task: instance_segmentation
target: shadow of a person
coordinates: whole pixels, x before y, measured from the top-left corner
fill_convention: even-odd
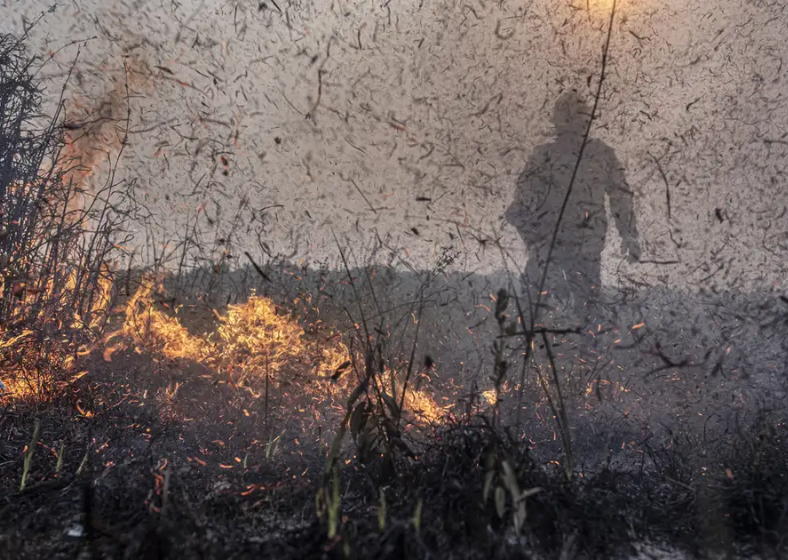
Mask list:
[[[639,260],[638,235],[633,207],[633,193],[628,187],[622,167],[613,149],[600,140],[589,139],[587,143],[563,217],[559,226],[540,305],[537,317],[540,321],[545,312],[569,313],[584,326],[589,318],[589,305],[598,299],[601,280],[601,256],[605,245],[608,223],[605,202],[606,194],[616,226],[623,241],[621,250],[631,262]],[[526,281],[529,287],[532,306],[537,300],[537,293],[557,221],[575,168],[591,115],[591,110],[576,92],[562,94],[555,104],[552,121],[556,129],[555,141],[536,147],[518,180],[514,200],[506,212],[506,218],[518,231],[529,252],[526,270]]]

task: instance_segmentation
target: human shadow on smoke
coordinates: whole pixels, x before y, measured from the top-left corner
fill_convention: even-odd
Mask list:
[[[599,299],[601,279],[601,256],[605,245],[608,223],[604,196],[609,198],[611,213],[623,242],[620,250],[631,262],[639,259],[638,233],[633,206],[633,194],[626,182],[624,171],[613,149],[600,140],[588,139],[579,166],[578,160],[591,116],[591,109],[576,92],[562,94],[554,106],[552,118],[557,138],[535,148],[518,180],[514,198],[506,213],[506,218],[518,231],[527,247],[529,256],[524,272],[532,306],[538,301],[537,323],[552,314],[565,318],[564,313],[585,326],[593,305]],[[546,265],[547,270],[541,299],[537,296]],[[548,264],[548,254],[554,235],[555,244]],[[569,197],[565,200],[569,184],[573,185]]]

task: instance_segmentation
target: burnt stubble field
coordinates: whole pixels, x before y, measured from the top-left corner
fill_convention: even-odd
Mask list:
[[[21,34],[0,34],[0,556],[4,558],[283,558],[521,558],[548,559],[787,558],[788,549],[788,409],[786,405],[788,301],[777,272],[770,289],[742,280],[768,268],[742,249],[731,230],[746,227],[729,203],[712,201],[708,230],[725,242],[705,260],[685,261],[657,251],[663,241],[679,255],[701,235],[677,226],[653,241],[654,209],[646,213],[615,149],[600,137],[608,104],[606,79],[619,80],[613,47],[619,3],[593,2],[570,12],[599,16],[597,69],[563,87],[541,107],[555,134],[524,154],[504,205],[481,207],[481,220],[442,218],[440,193],[424,190],[404,212],[350,171],[340,179],[376,228],[335,216],[306,245],[331,250],[336,258],[306,258],[298,252],[299,233],[283,213],[293,197],[258,205],[246,191],[226,195],[229,213],[206,195],[193,214],[162,211],[150,198],[152,179],[133,167],[144,103],[164,79],[196,91],[165,66],[144,64],[131,47],[114,86],[95,101],[71,94],[83,86],[78,56],[61,71],[59,90],[43,86],[42,72],[57,63],[57,53],[33,55],[31,34],[56,12],[45,12]],[[318,83],[303,125],[315,127],[333,105],[330,60],[378,39],[358,31],[349,47],[334,37],[312,59]],[[669,151],[648,161],[668,224],[687,210],[682,177]],[[198,198],[234,173],[238,136],[185,151],[196,162],[211,150],[211,179],[187,185]],[[416,160],[398,159],[411,172],[437,149],[446,156],[438,173],[475,166],[436,141],[422,143]],[[777,197],[760,241],[778,260],[782,257]],[[289,28],[303,6],[272,2],[253,7],[262,19],[281,15]],[[318,195],[295,203],[313,226],[326,201]],[[504,222],[528,256],[513,251],[493,222]],[[399,135],[411,126],[390,113],[379,122]],[[473,119],[500,110],[503,94],[483,102]],[[490,34],[502,44],[516,36],[500,19]],[[270,151],[295,149],[285,132],[277,132]],[[488,6],[468,6],[463,20],[483,21]],[[318,184],[319,165],[303,158],[309,184]],[[471,267],[491,255],[501,259],[497,269]],[[657,267],[650,283],[635,271],[638,266]],[[665,279],[683,273],[694,280],[682,287]],[[179,27],[176,44],[193,31],[190,20]],[[235,29],[245,26],[245,8],[235,8]],[[168,148],[164,141],[155,152],[169,167]],[[782,150],[785,141],[772,138],[763,149]],[[387,225],[408,231],[396,239],[382,228]],[[374,146],[356,146],[343,139],[367,159]],[[259,173],[273,164],[258,157]]]

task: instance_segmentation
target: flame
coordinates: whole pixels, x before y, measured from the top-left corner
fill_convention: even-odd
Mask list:
[[[146,277],[127,304],[125,312],[125,322],[121,332],[155,351],[173,359],[183,359],[200,360],[205,357],[206,346],[203,341],[192,335],[178,320],[159,311],[153,305],[153,298],[154,280]]]
[[[74,308],[74,302],[79,301],[77,292],[79,271],[72,268],[69,272],[64,265],[58,272],[67,279],[56,282],[56,274],[49,273],[45,281],[37,279],[34,274],[28,275],[25,280],[8,284],[0,274],[0,298],[9,295],[14,303],[6,325],[0,325],[0,368],[5,389],[0,385],[0,396],[7,394],[18,400],[43,400],[55,386],[53,382],[74,371],[76,355],[88,353],[76,341],[64,333],[79,331],[84,336],[97,338],[107,314],[111,298],[113,271],[109,263],[101,264],[92,295],[92,300],[82,305],[82,311]],[[45,306],[52,310],[50,315],[44,317],[45,322],[56,327],[56,331],[64,336],[45,335],[46,330],[39,325],[19,332],[12,325],[22,324],[35,306]]]
[[[408,389],[405,396],[404,409],[412,411],[417,419],[433,424],[439,423],[446,419],[447,409],[438,405],[432,396],[422,390]]]
[[[268,298],[252,295],[246,302],[229,306],[226,315],[217,314],[220,323],[216,331],[205,338],[192,335],[178,319],[154,308],[152,299],[155,282],[146,278],[128,303],[123,331],[137,341],[169,358],[199,361],[218,371],[236,372],[243,377],[250,376],[262,377],[270,373],[275,382],[278,374],[287,368],[308,365],[317,379],[327,381],[339,366],[350,360],[350,352],[345,344],[337,340],[321,344],[306,337],[303,328],[295,321],[280,312]]]
[[[253,295],[246,303],[229,306],[228,313],[223,319],[217,332],[223,343],[223,354],[230,358],[230,366],[239,365],[243,368],[261,371],[268,367],[273,372],[278,372],[288,363],[309,355],[314,361],[316,375],[321,378],[326,378],[333,374],[339,366],[350,360],[350,352],[342,342],[320,348],[310,347],[304,340],[304,331],[297,323],[277,314],[276,308],[270,300]]]
[[[188,331],[177,318],[155,308],[153,301],[154,292],[162,290],[161,284],[147,277],[128,303],[122,332],[136,342],[171,359],[180,359],[196,361],[210,367],[217,375],[221,372],[230,374],[236,385],[243,386],[247,379],[264,378],[267,374],[272,383],[277,384],[285,380],[294,381],[299,372],[309,370],[312,376],[305,381],[318,381],[322,389],[347,390],[349,375],[341,376],[337,383],[331,380],[335,373],[352,361],[351,352],[335,333],[325,341],[308,336],[296,320],[284,313],[268,298],[252,295],[246,302],[228,306],[226,314],[214,313],[219,322],[217,329],[206,337],[195,336]],[[412,412],[416,419],[433,423],[441,421],[447,413],[426,391],[409,388],[405,395],[405,409]],[[394,373],[387,371],[385,375],[390,376]]]
[[[48,232],[33,228],[31,246],[34,251],[0,255],[0,299],[8,304],[4,325],[0,325],[0,367],[3,383],[0,387],[0,396],[9,394],[16,400],[43,400],[71,372],[85,339],[94,340],[104,326],[111,297],[113,271],[109,263],[101,263],[98,272],[85,270],[77,255],[61,255],[60,259],[47,260],[47,252],[63,251],[64,247],[54,247]],[[84,222],[93,192],[89,179],[99,161],[114,154],[119,154],[122,146],[129,88],[144,89],[150,85],[145,79],[144,64],[129,58],[122,80],[117,80],[100,102],[92,105],[70,101],[63,148],[53,161],[44,161],[38,175],[42,178],[56,176],[64,185],[63,189],[48,193],[44,202],[51,216],[63,215],[69,225]],[[34,182],[9,184],[9,192],[17,199],[37,200],[39,185]],[[20,329],[32,326],[35,336],[26,332],[20,337]]]
[[[110,305],[113,282],[113,272],[110,263],[103,262],[100,267],[93,296],[84,313],[80,314],[80,310],[74,310],[73,317],[73,327],[98,331]],[[64,293],[72,295],[77,288],[77,279],[78,275],[76,270],[72,270],[69,275],[64,288]],[[50,291],[54,289],[50,281],[45,289]]]
[[[132,343],[141,349],[175,360],[189,360],[205,365],[216,375],[228,375],[234,386],[243,387],[255,379],[267,378],[275,387],[286,381],[298,383],[306,392],[308,385],[315,381],[322,395],[347,391],[352,375],[336,375],[354,361],[350,351],[337,333],[328,331],[328,336],[307,335],[302,326],[269,299],[253,294],[246,302],[228,306],[225,313],[214,312],[218,322],[216,329],[205,337],[193,334],[181,323],[177,308],[171,312],[162,311],[153,302],[163,292],[161,280],[146,276],[124,308],[122,326],[97,341],[105,325],[111,300],[113,273],[112,267],[105,263],[97,280],[92,301],[83,306],[83,312],[71,311],[80,283],[78,270],[73,270],[56,286],[52,276],[44,283],[31,282],[21,290],[15,316],[23,317],[26,309],[40,301],[40,296],[52,297],[59,314],[51,319],[59,330],[74,329],[94,334],[94,342],[85,344],[53,337],[43,339],[49,350],[42,355],[42,333],[33,329],[13,333],[0,326],[0,358],[5,386],[0,385],[0,394],[10,393],[14,399],[42,400],[51,386],[41,371],[68,373],[72,378],[59,377],[61,386],[86,375],[87,371],[76,372],[77,359],[91,352],[100,341],[103,345],[103,361],[111,363],[116,352]],[[409,387],[405,394],[404,408],[418,422],[438,423],[444,419],[447,408],[439,406],[427,391]],[[384,373],[384,384],[390,384],[396,372],[389,370]],[[179,389],[177,385],[169,391],[171,401]]]

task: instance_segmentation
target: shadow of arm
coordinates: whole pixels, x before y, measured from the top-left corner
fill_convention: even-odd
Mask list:
[[[640,256],[639,237],[636,214],[634,208],[634,193],[630,188],[626,180],[624,168],[611,149],[606,160],[607,165],[608,179],[605,184],[612,214],[618,231],[623,241],[622,250],[627,252],[630,260],[639,260]]]

